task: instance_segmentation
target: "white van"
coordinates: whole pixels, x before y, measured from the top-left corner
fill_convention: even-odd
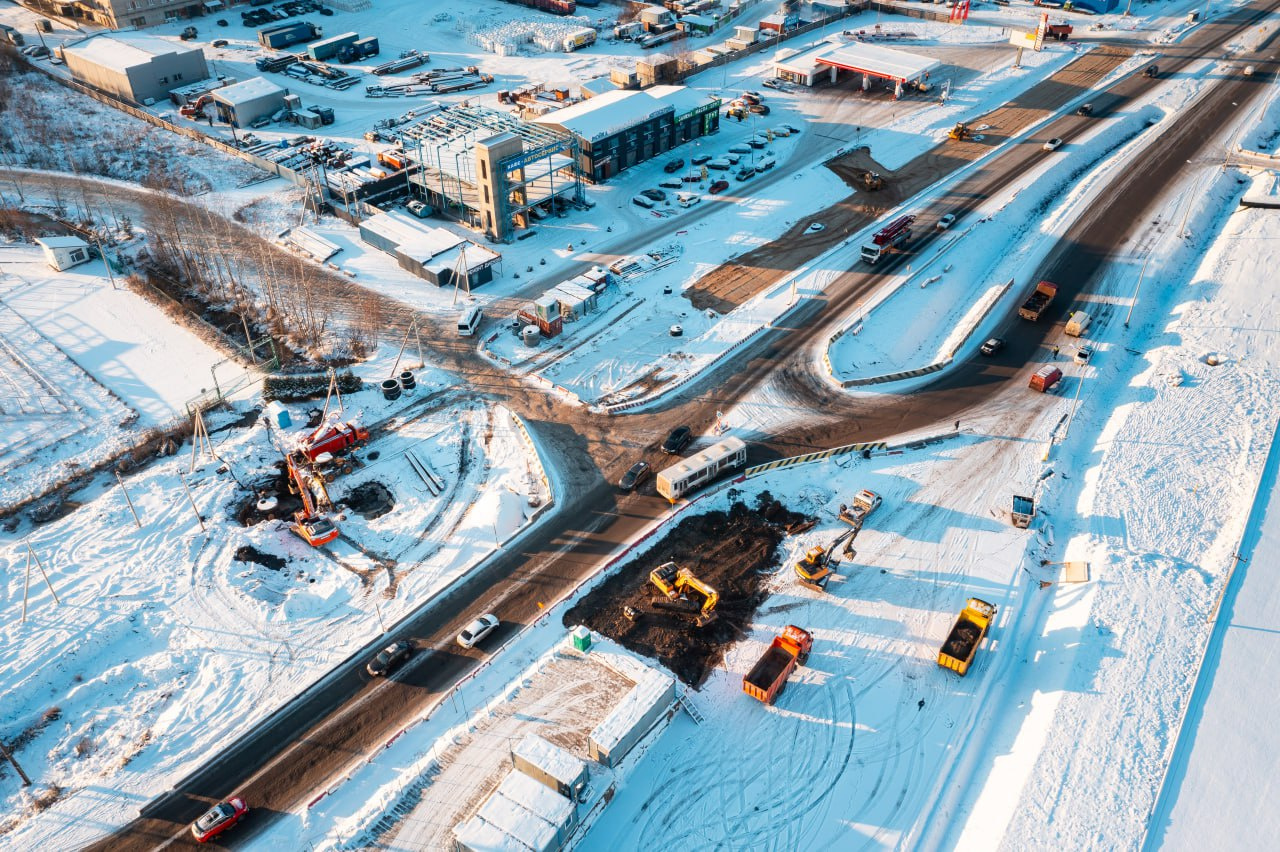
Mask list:
[[[472,308],[467,311],[460,317],[457,328],[459,336],[466,337],[473,336],[479,329],[482,322],[483,316],[481,308],[477,306]]]
[[[1091,323],[1091,318],[1089,314],[1083,311],[1075,311],[1069,318],[1064,331],[1069,336],[1079,337],[1083,335]]]

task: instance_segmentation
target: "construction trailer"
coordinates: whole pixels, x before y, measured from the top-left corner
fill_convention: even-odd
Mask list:
[[[646,666],[641,673],[631,678],[636,685],[617,702],[613,710],[593,730],[588,737],[588,754],[594,760],[608,767],[617,766],[622,760],[665,715],[677,700],[675,681],[673,677]]]
[[[588,771],[586,762],[562,748],[551,743],[534,733],[529,733],[512,748],[512,762],[516,769],[547,787],[568,798],[575,800],[582,794],[588,784]]]

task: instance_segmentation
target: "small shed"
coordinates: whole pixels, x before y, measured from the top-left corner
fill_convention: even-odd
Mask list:
[[[568,798],[575,799],[587,785],[588,775],[585,761],[531,732],[513,748],[512,754],[515,767],[526,775]]]
[[[220,120],[237,127],[244,127],[261,117],[270,116],[283,108],[286,90],[262,77],[253,77],[242,82],[215,90],[211,94]]]
[[[37,244],[42,247],[45,257],[50,266],[59,271],[65,270],[90,260],[89,245],[85,240],[74,236],[52,236],[36,239]]]
[[[591,758],[606,766],[615,767],[673,705],[676,699],[675,679],[651,668],[645,667],[643,674],[639,675],[635,687],[620,700],[614,710],[589,734],[588,751]]]

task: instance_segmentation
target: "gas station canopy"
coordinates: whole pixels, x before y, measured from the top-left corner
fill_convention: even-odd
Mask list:
[[[790,56],[775,63],[775,72],[778,76],[811,86],[822,71],[842,70],[901,83],[918,82],[943,65],[940,61],[906,52],[863,42],[857,41],[840,44],[827,44]]]

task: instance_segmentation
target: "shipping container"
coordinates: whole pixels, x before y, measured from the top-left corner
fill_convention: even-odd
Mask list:
[[[330,59],[336,56],[346,48],[351,47],[359,38],[357,33],[349,32],[319,41],[310,45],[307,50],[308,55],[313,59],[319,61]]]

